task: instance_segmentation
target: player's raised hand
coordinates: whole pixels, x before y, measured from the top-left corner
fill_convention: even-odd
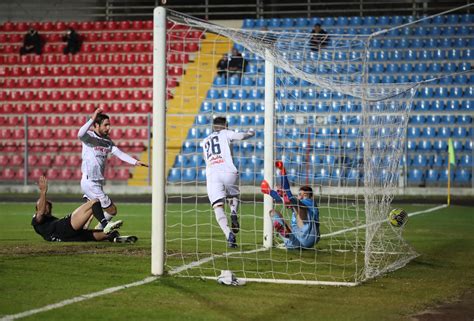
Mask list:
[[[102,113],[103,111],[104,110],[100,107],[95,110],[93,115],[92,116],[92,120],[95,120],[98,114]]]
[[[138,162],[134,165],[136,166],[149,167],[149,165],[143,162],[139,161],[136,161]]]
[[[45,176],[40,176],[38,181],[38,185],[40,192],[42,192],[46,193],[48,188],[48,184],[47,180]]]

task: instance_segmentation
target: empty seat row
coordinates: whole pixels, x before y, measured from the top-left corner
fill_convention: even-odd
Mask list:
[[[136,53],[110,54],[104,53],[102,54],[82,54],[70,55],[58,54],[36,55],[25,55],[21,56],[16,54],[4,55],[0,55],[0,63],[7,65],[32,65],[40,65],[44,64],[49,66],[57,64],[62,64],[66,65],[73,64],[116,64],[147,64],[152,62],[152,55],[145,53]],[[168,60],[169,63],[183,63],[189,61],[189,55],[185,53],[177,54],[169,55]]]
[[[152,112],[152,106],[151,102],[120,102],[108,103],[104,102],[96,103],[81,103],[77,102],[65,103],[54,103],[46,102],[40,103],[34,102],[36,103],[5,103],[0,106],[0,114],[54,114],[52,113],[65,114],[69,113],[76,114],[92,114],[97,107],[101,107],[106,113],[113,113],[144,114]]]
[[[17,22],[7,21],[1,24],[0,25],[0,30],[6,32],[26,32],[29,27],[33,27],[39,31],[66,31],[69,26],[79,31],[116,31],[117,29],[122,31],[131,29],[132,30],[153,29],[153,20],[139,20],[129,21],[125,20],[123,21],[84,21],[78,22],[74,21],[66,22],[62,21],[54,22],[50,21],[42,22]],[[170,29],[175,25],[171,22],[167,24]]]
[[[436,128],[432,127],[408,127],[408,137],[413,138],[421,137],[422,138],[429,138],[440,137],[447,138],[445,137],[463,138],[467,136],[471,136],[473,132],[471,126],[467,126],[463,127],[457,127],[453,128],[445,127]],[[471,129],[471,131],[468,130]]]
[[[79,90],[75,91],[71,90],[59,91],[20,91],[0,92],[0,100],[7,101],[35,101],[40,100],[47,101],[51,100],[55,101],[68,100],[66,101],[77,100],[152,100],[152,90],[138,89],[140,90]]]
[[[424,167],[428,166],[433,167],[447,167],[448,158],[447,156],[443,156],[439,154],[431,155],[419,154],[411,158],[408,165],[413,166]],[[468,154],[464,154],[456,157],[456,162],[455,166],[468,167],[472,167],[474,164],[472,155]]]
[[[53,76],[57,77],[72,76],[137,76],[152,75],[152,66],[148,64],[142,65],[97,65],[87,66],[89,65],[73,66],[70,65],[66,66],[55,65],[51,66],[25,66],[7,67],[3,69],[2,74],[8,77],[44,77]],[[169,72],[177,73],[180,69],[182,74],[183,67],[178,65],[168,65]]]
[[[393,16],[355,16],[349,17],[345,16],[331,17],[326,17],[322,18],[318,17],[308,18],[272,18],[266,19],[262,18],[256,19],[243,19],[243,28],[249,29],[266,27],[270,28],[311,27],[318,23],[325,26],[348,26],[355,27],[363,25],[370,26],[378,25],[383,26],[391,25],[395,26],[410,22],[416,21],[417,18],[413,16],[402,16],[397,15]],[[474,22],[473,14],[450,14],[448,15],[442,15],[428,19],[423,22],[423,25],[428,26],[432,24],[437,27],[442,24],[469,24]]]
[[[448,143],[446,139],[442,140],[438,139],[433,140],[423,139],[417,142],[416,140],[410,139],[407,142],[407,150],[410,152],[417,151],[421,152],[442,151],[446,151],[448,148]],[[453,146],[456,151],[462,151],[464,150],[468,151],[472,151],[473,147],[473,140],[471,139],[464,140],[460,139],[454,139],[453,142]]]
[[[450,113],[445,115],[428,115],[426,116],[422,114],[418,114],[410,117],[408,122],[411,124],[468,124],[472,123],[472,115],[459,115],[457,116]]]
[[[151,88],[152,84],[152,77],[110,77],[106,78],[102,77],[90,77],[84,76],[82,77],[58,78],[41,78],[37,77],[33,78],[28,78],[24,77],[18,78],[6,78],[2,81],[0,81],[0,88],[10,89],[21,88],[25,89],[30,88],[38,89],[43,88],[56,88],[60,89],[73,88],[88,88],[92,89],[99,88],[119,88],[124,87],[130,89],[140,87]]]
[[[472,173],[471,169],[456,169],[451,171],[434,169],[424,170],[415,168],[409,170],[407,175],[408,183],[418,185],[425,184],[447,183],[449,175],[451,182],[455,183],[466,184],[470,184],[472,177]]]
[[[28,179],[33,181],[37,180],[40,176],[44,175],[50,180],[73,180],[80,181],[82,174],[80,169],[76,168],[67,168],[34,168],[28,172]],[[127,180],[132,176],[128,168],[107,168],[105,175],[106,178],[110,180]],[[24,180],[25,172],[23,168],[17,169],[5,168],[0,171],[0,179],[8,181],[9,180]]]

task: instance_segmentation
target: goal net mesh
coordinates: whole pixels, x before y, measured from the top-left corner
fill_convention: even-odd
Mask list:
[[[331,34],[323,47],[315,46],[309,32],[255,30],[227,28],[168,10],[168,93],[174,97],[167,104],[167,144],[166,148],[168,177],[166,191],[166,268],[169,273],[192,277],[215,278],[224,270],[231,270],[240,278],[265,282],[340,284],[352,285],[403,266],[418,254],[402,239],[403,228],[393,227],[387,220],[393,196],[399,184],[409,112],[418,83],[371,83],[372,63],[369,58],[379,50],[372,45],[381,41],[376,34],[368,35]],[[264,165],[264,151],[272,147],[276,160],[283,160],[294,192],[302,185],[312,185],[320,213],[321,239],[312,249],[286,250],[277,234],[273,238],[273,248],[263,247],[263,196],[260,191]],[[245,131],[253,127],[256,131],[255,138],[232,145],[234,162],[240,173],[241,200],[239,209],[240,231],[237,235],[238,249],[227,249],[227,242],[217,223],[207,196],[201,140],[211,132],[212,119],[217,116],[226,116],[231,130]],[[275,66],[275,88],[274,119],[265,121],[264,116],[265,59]],[[233,48],[239,49],[246,61],[243,73],[217,75],[216,65],[225,53],[230,53]],[[264,135],[274,135],[274,146],[264,146]],[[276,203],[275,207],[290,221],[291,213]],[[275,172],[274,181],[279,183],[279,175]],[[230,221],[228,205],[225,209]]]

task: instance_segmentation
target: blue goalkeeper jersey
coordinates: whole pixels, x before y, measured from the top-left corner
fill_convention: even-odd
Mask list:
[[[320,235],[319,230],[319,210],[315,205],[312,199],[303,199],[298,201],[307,208],[307,220],[303,221],[304,225],[300,228],[297,223],[296,214],[297,216],[295,209],[293,212],[291,222],[292,233],[289,238],[285,240],[285,244],[287,248],[300,248],[298,247],[310,248],[314,246],[319,240]]]

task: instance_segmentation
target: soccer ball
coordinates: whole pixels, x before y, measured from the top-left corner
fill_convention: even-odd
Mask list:
[[[408,219],[408,215],[406,211],[404,209],[398,208],[394,208],[389,214],[389,221],[392,226],[397,227],[401,227],[405,225]]]

